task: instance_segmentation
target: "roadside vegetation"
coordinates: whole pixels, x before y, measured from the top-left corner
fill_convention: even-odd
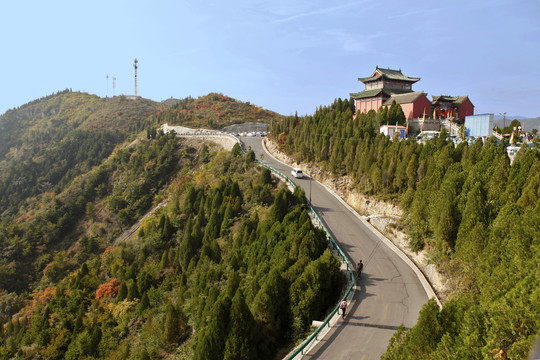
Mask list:
[[[380,125],[395,122],[397,114],[392,109],[360,114],[353,120],[354,104],[346,100],[337,99],[332,105],[318,108],[314,115],[305,117],[291,116],[280,122],[272,123],[271,136],[284,151],[299,161],[315,162],[337,176],[349,175],[354,179],[356,188],[363,193],[400,204],[404,213],[401,224],[408,234],[411,248],[416,251],[427,249],[432,262],[453,281],[453,292],[441,311],[432,300],[424,306],[417,325],[411,331],[399,330],[392,339],[385,359],[435,359],[442,358],[470,359],[495,358],[525,359],[539,331],[540,307],[539,265],[540,253],[540,153],[537,148],[522,147],[511,166],[504,144],[497,144],[493,137],[484,144],[480,139],[471,145],[463,142],[456,146],[442,132],[440,138],[420,144],[413,140],[393,141],[377,132]]]

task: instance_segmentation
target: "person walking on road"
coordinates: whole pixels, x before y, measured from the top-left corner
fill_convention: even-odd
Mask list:
[[[363,267],[363,265],[362,260],[360,260],[356,267],[357,277],[359,279],[361,278],[361,274]]]
[[[343,300],[341,304],[340,303],[340,308],[342,311],[342,316],[343,320],[345,318],[345,314],[346,310],[348,304],[347,304],[346,300]]]

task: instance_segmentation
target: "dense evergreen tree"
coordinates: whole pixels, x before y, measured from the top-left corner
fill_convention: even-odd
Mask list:
[[[230,319],[231,324],[229,334],[226,341],[224,352],[224,359],[237,360],[245,359],[246,360],[256,358],[256,353],[255,334],[253,331],[256,325],[253,317],[246,303],[242,291],[236,291],[236,292],[232,301]]]

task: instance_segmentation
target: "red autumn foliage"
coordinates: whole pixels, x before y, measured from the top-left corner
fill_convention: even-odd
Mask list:
[[[284,132],[282,133],[278,136],[278,143],[281,145],[285,144],[285,143],[287,139],[287,134],[285,134]]]
[[[30,215],[31,214],[27,213],[22,215],[16,219],[15,220],[16,223],[20,223],[29,219]]]
[[[56,287],[46,287],[45,289],[38,291],[35,292],[29,295],[33,298],[35,305],[45,304],[49,302],[55,294],[56,292]]]
[[[107,247],[102,254],[102,259],[106,257],[107,257],[108,254],[114,252],[112,251],[116,249],[117,248],[111,248]]]
[[[95,299],[97,300],[101,299],[105,297],[113,298],[117,296],[119,287],[119,281],[115,278],[113,278],[107,283],[100,285],[96,291]]]

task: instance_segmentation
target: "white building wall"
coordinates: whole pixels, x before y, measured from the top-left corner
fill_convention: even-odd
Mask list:
[[[467,136],[484,137],[489,137],[493,134],[494,120],[494,114],[481,114],[477,115],[465,116],[465,131]]]

